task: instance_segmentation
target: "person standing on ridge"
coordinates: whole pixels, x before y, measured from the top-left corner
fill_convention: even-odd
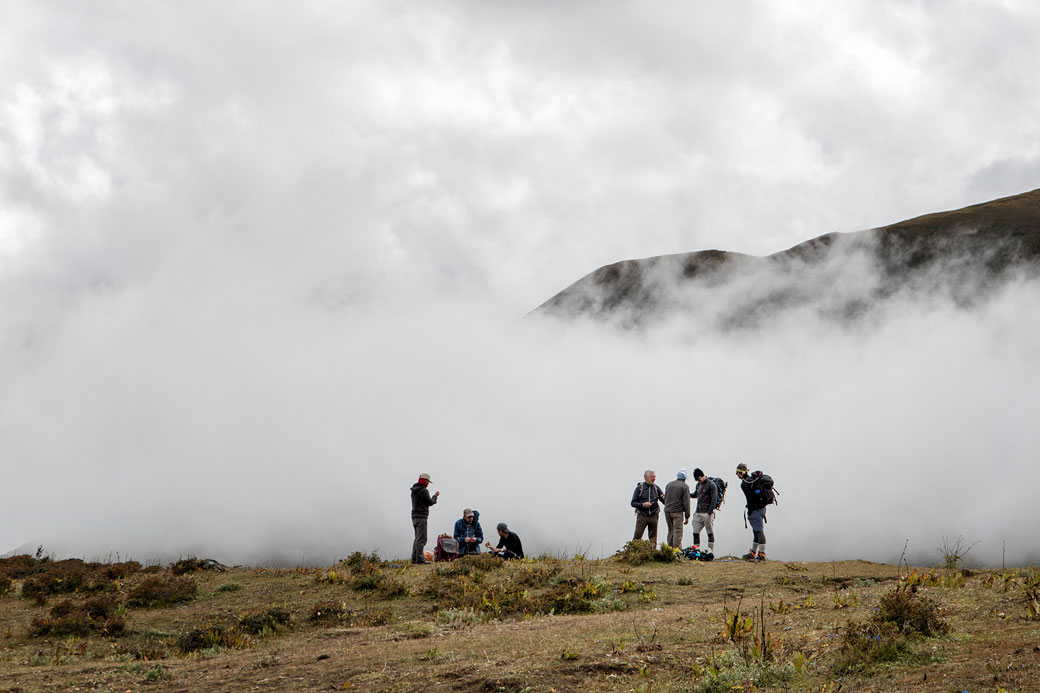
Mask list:
[[[687,474],[686,469],[682,469],[677,473],[677,478],[666,485],[664,493],[664,510],[668,531],[666,538],[666,543],[673,548],[681,548],[683,531],[683,525],[689,523],[691,507],[690,499],[691,495],[689,487],[686,482]]]
[[[454,527],[453,536],[459,545],[459,556],[480,553],[480,543],[484,538],[481,526],[479,522],[479,512],[466,508],[461,519],[457,520]]]
[[[696,468],[692,474],[697,483],[694,491],[691,495],[697,498],[697,507],[690,527],[693,534],[693,548],[698,548],[700,543],[700,532],[703,528],[707,532],[708,546],[708,553],[713,553],[714,545],[713,514],[718,504],[718,489],[715,483],[705,475],[701,469]]]
[[[642,538],[643,532],[647,530],[648,538],[656,547],[657,539],[657,531],[660,509],[660,502],[664,494],[660,487],[655,484],[656,474],[653,470],[645,470],[644,475],[644,481],[637,484],[631,500],[631,506],[635,509],[636,523],[633,539],[638,540]]]
[[[741,480],[741,488],[746,497],[747,521],[751,526],[753,533],[753,541],[750,551],[741,558],[748,560],[766,561],[766,555],[764,548],[766,541],[763,527],[766,522],[766,507],[775,502],[772,478],[759,470],[749,473],[747,464],[739,463],[736,469],[736,474]]]
[[[427,528],[430,506],[437,503],[439,495],[439,491],[431,495],[428,490],[428,486],[431,482],[430,475],[426,473],[422,473],[415,484],[411,486],[412,509],[411,514],[414,533],[414,538],[411,559],[411,564],[425,564],[429,563],[424,556],[424,550],[427,539]]]

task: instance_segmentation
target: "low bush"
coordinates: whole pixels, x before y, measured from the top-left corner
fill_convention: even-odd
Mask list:
[[[197,595],[197,586],[190,577],[179,577],[164,575],[156,575],[148,577],[130,591],[127,601],[128,606],[141,607],[148,607],[165,606],[190,601]]]
[[[392,617],[392,610],[388,607],[361,611],[349,609],[344,602],[326,601],[315,604],[309,617],[310,622],[324,626],[338,625],[349,626],[375,626],[387,624]]]
[[[233,629],[228,628],[222,625],[215,624],[202,628],[194,629],[178,637],[176,641],[176,648],[185,654],[215,647],[230,648],[240,647],[248,643],[242,634]]]
[[[350,554],[347,558],[342,561],[346,566],[352,575],[356,575],[376,571],[384,565],[377,552],[366,553],[358,551]]]
[[[0,597],[6,596],[10,591],[12,587],[13,583],[12,579],[6,575],[0,575]]]
[[[244,632],[256,635],[266,632],[274,632],[291,625],[292,617],[291,613],[282,608],[276,607],[265,611],[251,612],[241,617],[238,626]]]
[[[896,589],[882,597],[877,610],[871,620],[878,625],[893,624],[900,633],[907,635],[918,635],[929,637],[949,633],[949,627],[941,613],[937,603],[930,598],[916,595],[906,589]]]
[[[173,575],[179,576],[194,572],[203,571],[211,571],[224,572],[228,569],[218,562],[212,559],[200,559],[196,557],[184,558],[170,565],[170,570]]]
[[[223,593],[238,591],[244,588],[241,584],[231,582],[220,585],[216,590],[216,592]]]
[[[841,644],[834,665],[834,671],[839,674],[860,673],[879,663],[911,658],[915,655],[910,642],[893,623],[865,622],[867,623],[850,623],[842,632]]]
[[[616,560],[631,565],[641,565],[652,561],[663,562],[676,562],[684,556],[681,551],[664,544],[657,548],[653,542],[641,540],[631,540],[621,549],[615,553]]]

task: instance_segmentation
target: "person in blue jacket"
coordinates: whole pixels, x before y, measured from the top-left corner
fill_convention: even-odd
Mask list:
[[[459,546],[459,555],[474,554],[480,554],[480,544],[483,540],[483,534],[479,519],[479,512],[466,508],[463,512],[463,517],[455,522],[453,535]]]

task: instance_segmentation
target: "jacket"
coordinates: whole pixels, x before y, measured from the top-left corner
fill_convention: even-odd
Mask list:
[[[453,536],[459,544],[460,549],[460,553],[480,553],[480,545],[484,538],[483,532],[479,520],[479,511],[474,510],[474,519],[472,524],[467,524],[464,517],[457,520],[454,526]],[[469,535],[477,539],[476,543],[467,543],[463,540]]]
[[[773,488],[773,481],[771,477],[764,474],[759,469],[749,474],[745,475],[741,482],[741,488],[745,495],[746,499],[746,506],[749,511],[754,511],[764,508],[773,502],[773,498],[771,493],[765,493]]]
[[[412,518],[429,518],[429,507],[436,503],[437,499],[432,497],[427,487],[417,482],[411,486],[411,491],[412,509],[411,514]]]
[[[690,495],[697,498],[697,505],[696,512],[700,514],[708,514],[713,513],[718,502],[718,488],[715,483],[705,476],[702,482],[698,482],[694,492]]]
[[[636,487],[632,497],[631,504],[636,511],[647,516],[653,516],[660,512],[660,502],[664,494],[660,487],[655,484],[649,484],[645,482],[640,482]],[[650,508],[645,508],[641,505],[648,500],[651,504]]]
[[[684,513],[685,519],[689,519],[691,512],[691,506],[690,499],[691,495],[689,487],[683,479],[677,479],[668,483],[665,488],[664,495],[664,511],[667,513]]]
[[[509,531],[506,537],[500,537],[500,540],[496,548],[505,549],[500,555],[505,558],[516,558],[521,559],[525,557],[520,539],[515,533]]]

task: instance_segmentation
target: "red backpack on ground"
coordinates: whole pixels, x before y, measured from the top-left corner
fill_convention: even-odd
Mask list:
[[[459,558],[459,549],[458,542],[450,535],[446,534],[442,534],[438,536],[434,552],[434,561],[451,561]]]

